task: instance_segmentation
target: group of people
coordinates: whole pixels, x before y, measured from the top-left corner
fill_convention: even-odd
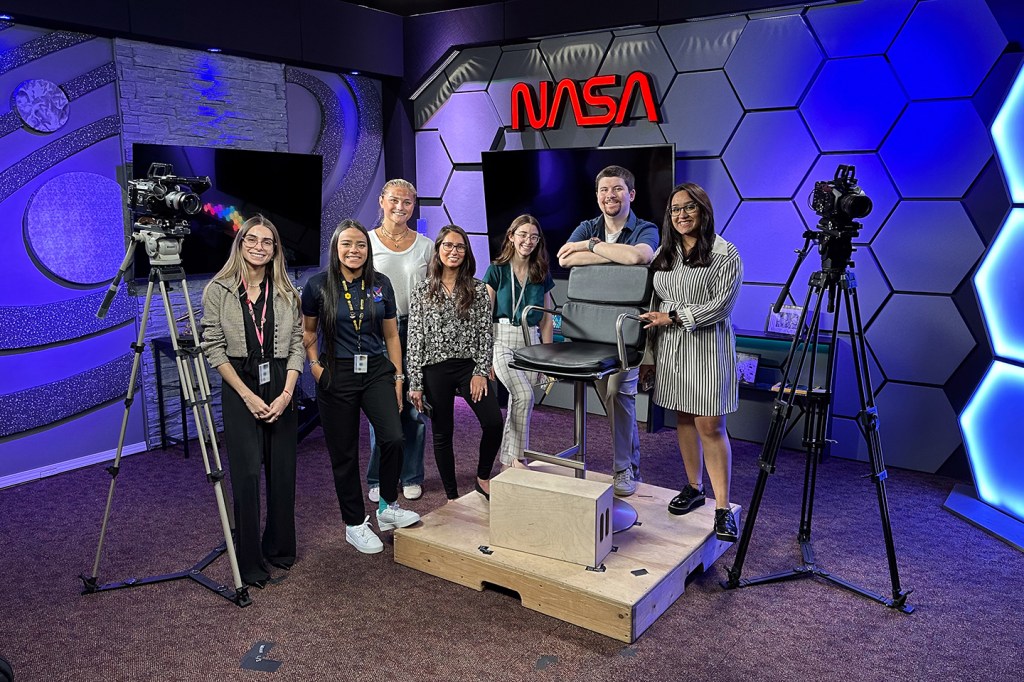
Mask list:
[[[415,525],[420,515],[399,505],[399,491],[409,501],[422,496],[425,420],[429,419],[436,462],[447,500],[459,497],[453,449],[456,395],[465,400],[482,426],[474,490],[488,500],[495,458],[505,467],[524,466],[537,376],[508,367],[515,350],[524,345],[523,322],[533,343],[553,341],[552,315],[538,308],[522,318],[528,306],[552,309],[552,281],[543,229],[532,215],[518,216],[507,229],[500,253],[479,281],[469,235],[458,225],[445,226],[433,242],[408,226],[417,199],[414,185],[401,179],[388,181],[381,191],[379,225],[371,231],[355,220],[342,220],[331,237],[328,268],[310,278],[300,294],[288,278],[278,230],[266,217],[254,216],[239,228],[229,260],[204,290],[203,347],[209,362],[222,376],[224,429],[232,482],[237,556],[243,582],[262,588],[270,578],[270,566],[289,569],[295,559],[295,462],[297,419],[292,394],[306,360],[310,364],[347,541],[364,554],[384,550],[365,510],[359,467],[359,412],[370,424],[371,453],[366,478],[379,531]],[[595,178],[600,216],[580,224],[556,255],[563,268],[614,262],[652,268],[657,299],[643,317],[653,339],[641,368],[609,375],[596,386],[609,416],[614,450],[614,493],[619,496],[633,495],[641,478],[635,399],[639,377],[655,376],[653,398],[658,405],[676,411],[678,440],[688,483],[668,506],[672,514],[684,514],[704,504],[704,459],[717,504],[714,530],[720,540],[736,541],[736,523],[728,503],[731,456],[724,416],[738,408],[735,350],[730,318],[742,278],[742,264],[735,248],[715,233],[712,207],[705,191],[692,183],[673,188],[661,229],[633,214],[634,177],[626,168],[610,165]],[[267,509],[266,528],[260,533],[260,468],[265,470]],[[507,388],[510,403],[503,420],[492,381],[496,378]]]

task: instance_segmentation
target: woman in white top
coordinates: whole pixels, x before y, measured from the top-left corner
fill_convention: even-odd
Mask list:
[[[417,197],[415,186],[403,179],[391,179],[383,186],[379,199],[381,209],[379,226],[368,234],[376,271],[385,274],[390,280],[395,292],[399,331],[403,360],[406,355],[409,305],[410,295],[417,284],[426,278],[427,267],[433,255],[433,242],[408,226]],[[403,404],[401,419],[404,441],[404,456],[400,479],[403,494],[406,499],[413,500],[421,497],[424,472],[425,427],[416,408],[406,399]],[[370,433],[371,453],[367,471],[368,497],[373,502],[379,502],[379,472],[380,452],[371,426]]]

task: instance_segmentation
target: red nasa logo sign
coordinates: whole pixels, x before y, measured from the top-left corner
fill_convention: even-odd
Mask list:
[[[627,75],[622,83],[621,94],[617,97],[603,93],[601,89],[619,87],[620,75],[599,75],[582,82],[566,78],[558,82],[545,81],[539,82],[539,94],[528,83],[518,82],[511,91],[512,130],[522,130],[526,125],[537,130],[558,128],[566,109],[572,110],[577,126],[586,127],[623,124],[637,98],[642,102],[648,120],[657,123],[662,122],[653,95],[652,78],[644,72],[636,71]]]

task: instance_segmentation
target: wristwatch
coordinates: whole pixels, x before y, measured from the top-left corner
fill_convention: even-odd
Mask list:
[[[319,366],[324,367],[324,365],[322,361],[318,358],[319,359],[311,360],[309,363],[311,367],[314,366]]]
[[[397,373],[394,378],[396,382],[404,382],[406,378],[405,374]]]
[[[601,240],[597,237],[593,237],[589,239],[588,246],[588,250],[593,253],[595,249],[596,245]]]
[[[680,325],[681,323],[678,315],[677,310],[673,309],[668,312],[668,316],[671,321],[673,325]]]

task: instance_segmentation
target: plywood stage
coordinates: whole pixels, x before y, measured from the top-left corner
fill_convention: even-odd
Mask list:
[[[709,567],[731,546],[716,539],[713,534],[714,502],[709,498],[704,506],[684,516],[669,515],[666,504],[679,492],[641,483],[637,493],[627,499],[639,513],[639,525],[613,537],[614,551],[605,558],[603,571],[590,570],[585,566],[489,545],[489,503],[475,491],[424,516],[421,524],[394,532],[394,557],[398,563],[480,591],[489,583],[518,593],[525,607],[631,644],[684,593],[687,576]],[[532,469],[570,476],[571,471],[557,466],[534,464]],[[611,483],[611,476],[588,471],[587,479]],[[732,506],[739,519],[739,506]]]

